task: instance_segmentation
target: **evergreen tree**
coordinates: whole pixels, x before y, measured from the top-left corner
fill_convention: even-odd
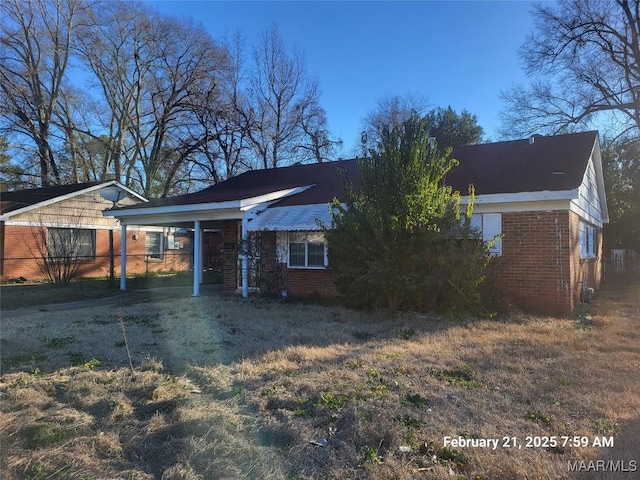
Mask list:
[[[445,175],[458,164],[450,155],[451,148],[441,153],[429,138],[429,123],[415,114],[400,124],[384,128],[377,148],[370,151],[370,157],[358,160],[359,186],[347,185],[347,199],[343,204],[336,200],[333,205],[333,229],[328,232],[330,262],[334,271],[337,288],[353,306],[372,306],[396,309],[459,311],[473,309],[479,305],[478,287],[483,280],[487,257],[482,243],[471,229],[470,223],[473,204],[473,190],[466,211],[461,213],[460,194],[444,184]]]

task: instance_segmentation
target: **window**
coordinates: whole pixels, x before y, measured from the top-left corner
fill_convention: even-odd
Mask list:
[[[148,257],[152,259],[162,259],[163,255],[163,236],[161,232],[146,232],[145,247],[145,253]]]
[[[290,232],[288,239],[289,250],[288,261],[288,266],[296,268],[325,268],[327,265],[326,251],[324,233],[318,232]]]
[[[597,237],[596,232],[596,228],[590,225],[580,221],[579,228],[580,254],[581,258],[587,258],[596,256],[597,249],[596,242]]]
[[[484,243],[493,242],[489,249],[491,255],[502,256],[502,241],[501,236],[502,232],[501,215],[500,213],[492,213],[490,214],[472,214],[471,226],[482,234],[482,239]]]
[[[95,230],[71,228],[49,228],[47,231],[47,254],[53,258],[63,259],[86,258],[95,258]]]

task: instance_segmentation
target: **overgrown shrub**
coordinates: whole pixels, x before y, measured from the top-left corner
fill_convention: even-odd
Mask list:
[[[479,290],[489,258],[479,234],[471,228],[474,192],[470,185],[468,207],[461,213],[460,194],[445,184],[445,175],[458,164],[450,155],[451,150],[440,152],[429,137],[429,128],[424,120],[414,115],[398,127],[385,131],[377,149],[370,151],[369,157],[358,160],[359,188],[348,184],[345,202],[333,201],[333,229],[327,231],[330,261],[338,288],[349,304],[358,307],[375,307],[457,313],[476,310],[480,304]]]

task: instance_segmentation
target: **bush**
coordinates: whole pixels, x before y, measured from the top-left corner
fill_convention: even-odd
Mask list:
[[[444,183],[445,175],[458,164],[450,155],[450,149],[441,153],[429,138],[429,127],[423,119],[413,116],[400,126],[386,131],[377,149],[370,151],[370,158],[358,159],[359,189],[347,184],[347,197],[344,203],[333,201],[333,229],[327,232],[330,260],[338,289],[352,306],[460,313],[477,309],[480,304],[479,286],[484,279],[484,270],[488,262],[486,249],[478,235],[470,226],[473,206],[473,187],[469,191],[469,203],[465,212],[461,214],[460,195]]]

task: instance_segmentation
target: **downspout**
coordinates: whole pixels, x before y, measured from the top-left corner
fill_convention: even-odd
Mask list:
[[[248,295],[248,254],[247,250],[248,248],[247,237],[248,239],[247,231],[248,221],[246,217],[246,211],[243,215],[241,226],[241,277],[242,297],[247,299]]]

